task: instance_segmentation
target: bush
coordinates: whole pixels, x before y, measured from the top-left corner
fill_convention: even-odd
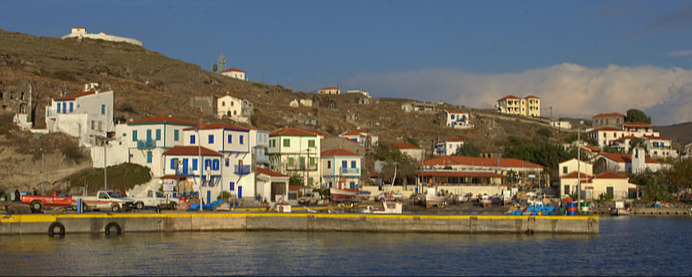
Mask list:
[[[232,194],[230,192],[226,191],[221,191],[217,197],[217,200],[223,200],[227,202],[230,202],[231,197],[232,199]]]

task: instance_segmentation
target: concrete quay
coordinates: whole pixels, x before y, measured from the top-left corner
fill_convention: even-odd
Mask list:
[[[321,231],[334,232],[417,232],[440,233],[529,233],[582,234],[599,234],[599,218],[595,216],[516,216],[494,215],[438,215],[416,214],[392,215],[359,214],[289,213],[243,212],[171,212],[169,213],[103,213],[50,215],[46,214],[14,215],[0,218],[0,235],[43,234],[54,233],[57,237],[61,234],[90,233],[107,233],[114,234],[132,232],[216,231],[300,231],[317,232]]]

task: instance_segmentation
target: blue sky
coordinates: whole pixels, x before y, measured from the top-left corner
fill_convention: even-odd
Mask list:
[[[550,106],[554,108],[554,116],[576,116],[588,118],[599,112],[624,112],[629,108],[639,108],[650,114],[658,125],[692,121],[692,111],[684,106],[692,102],[692,1],[446,1],[381,0],[363,1],[12,1],[0,0],[0,29],[40,36],[59,37],[68,33],[72,26],[86,27],[88,33],[102,32],[141,40],[146,48],[174,58],[199,65],[208,70],[222,52],[227,59],[227,66],[245,70],[252,81],[260,81],[263,66],[265,82],[308,92],[343,81],[343,89],[357,88],[369,91],[376,97],[420,98],[423,89],[425,101],[440,101],[477,108],[491,108],[496,99],[509,94],[520,96],[536,95],[542,98],[545,116]]]

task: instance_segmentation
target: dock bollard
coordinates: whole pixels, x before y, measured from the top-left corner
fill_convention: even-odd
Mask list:
[[[78,199],[77,202],[77,213],[80,214],[82,213],[82,199]]]

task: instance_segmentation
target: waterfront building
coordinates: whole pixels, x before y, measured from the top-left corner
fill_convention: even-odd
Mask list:
[[[287,175],[264,168],[256,168],[256,193],[263,198],[273,202],[288,201],[289,181],[289,176]]]
[[[336,149],[332,150],[322,151],[320,155],[321,159],[322,177],[322,187],[329,187],[353,189],[359,188],[361,177],[361,170],[362,156],[344,149]]]
[[[99,144],[99,137],[103,138],[107,137],[107,133],[114,131],[113,112],[113,90],[99,90],[93,85],[88,84],[83,92],[55,98],[51,99],[50,105],[46,107],[46,111],[45,120],[48,132],[62,132],[71,136],[78,138],[80,145],[87,146],[91,146]]]
[[[285,128],[273,132],[269,134],[269,144],[268,151],[272,170],[291,176],[296,175],[303,178],[304,185],[314,187],[319,185],[320,172],[320,164],[319,162],[321,149],[319,141],[327,135],[325,134],[313,131],[308,131],[291,128]]]
[[[235,68],[228,68],[230,69],[223,70],[221,73],[222,75],[236,79],[241,80],[247,80],[246,77],[246,72],[242,70]]]
[[[445,126],[450,128],[459,129],[466,129],[473,128],[473,126],[470,122],[470,118],[469,113],[464,112],[457,110],[447,110],[446,113],[446,122]]]
[[[460,139],[455,137],[451,137],[441,141],[436,144],[434,154],[438,156],[449,156],[455,154],[458,148],[462,147],[464,145],[464,141]]]
[[[495,106],[500,113],[508,114],[513,115],[518,115],[528,117],[540,117],[540,107],[541,105],[540,98],[532,95],[527,96],[523,99],[519,97],[513,95],[509,95],[504,97],[497,100],[497,104]]]
[[[223,158],[223,154],[205,147],[185,145],[187,146],[175,146],[167,150],[163,153],[164,169],[164,175],[171,176],[184,176],[194,183],[192,191],[197,192],[206,205],[216,200],[218,195],[217,191],[220,186],[221,178],[221,163]]]
[[[163,153],[172,147],[184,145],[183,130],[195,125],[195,123],[188,121],[168,116],[156,116],[128,122],[126,125],[118,128],[116,135],[123,143],[127,149],[127,162],[139,164],[150,168],[153,176],[158,177],[165,175],[165,164],[162,159]]]

